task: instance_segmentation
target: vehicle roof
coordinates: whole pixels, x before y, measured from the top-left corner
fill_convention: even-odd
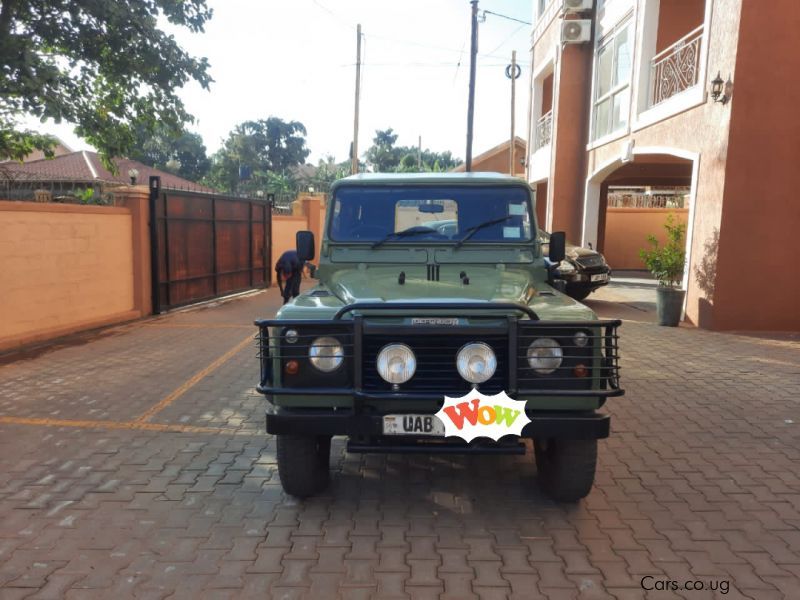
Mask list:
[[[417,185],[424,184],[455,185],[461,184],[492,185],[523,185],[527,187],[527,183],[521,178],[494,172],[472,172],[466,173],[449,172],[445,173],[361,173],[338,180],[333,184],[333,188],[345,185]]]

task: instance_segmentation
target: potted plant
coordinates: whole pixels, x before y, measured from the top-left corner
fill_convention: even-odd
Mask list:
[[[680,320],[685,295],[685,291],[680,288],[685,268],[685,242],[686,224],[675,221],[674,215],[670,214],[664,226],[667,234],[666,243],[662,246],[653,234],[648,237],[649,248],[640,250],[640,256],[647,268],[659,282],[657,290],[657,316],[659,325],[677,326]]]

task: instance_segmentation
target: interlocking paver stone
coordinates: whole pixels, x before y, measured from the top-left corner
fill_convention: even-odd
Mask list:
[[[252,319],[273,314],[279,301],[272,291],[119,327],[19,357],[4,357],[0,369],[0,418],[0,465],[0,598],[226,598],[230,597],[343,598],[645,598],[642,577],[730,582],[729,598],[792,598],[800,580],[800,424],[795,403],[800,395],[800,341],[791,337],[738,335],[655,327],[644,315],[623,324],[621,349],[627,395],[606,404],[613,417],[611,438],[601,442],[596,487],[579,505],[557,505],[539,491],[532,457],[449,457],[347,455],[342,440],[333,440],[331,489],[302,503],[282,493],[276,470],[275,441],[264,432],[264,400],[253,389],[257,375],[255,348],[248,345],[156,413],[149,422],[171,426],[208,427],[209,431],[154,431],[126,426],[253,332]],[[118,426],[27,423],[22,419],[116,421]],[[676,597],[705,598],[711,593],[681,591]],[[601,299],[589,302],[601,312],[615,309]]]

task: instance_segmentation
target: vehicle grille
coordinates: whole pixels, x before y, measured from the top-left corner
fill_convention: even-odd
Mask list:
[[[471,389],[471,385],[462,379],[456,368],[456,356],[461,347],[470,342],[484,342],[494,350],[497,358],[497,368],[493,377],[479,386],[480,391],[487,393],[498,393],[507,388],[508,358],[508,339],[505,333],[494,335],[457,334],[447,335],[409,335],[398,331],[397,335],[376,334],[363,336],[363,379],[362,384],[364,391],[391,391],[391,385],[384,381],[377,372],[376,357],[381,348],[390,343],[403,343],[409,346],[416,355],[417,363],[416,373],[411,380],[400,386],[401,391],[436,393],[452,395],[462,395]]]

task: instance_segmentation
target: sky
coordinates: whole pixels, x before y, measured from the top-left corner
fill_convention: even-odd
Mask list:
[[[167,28],[190,54],[208,57],[213,81],[209,92],[192,83],[180,91],[180,96],[197,121],[187,127],[201,135],[210,154],[217,150],[233,127],[242,121],[273,116],[305,124],[310,163],[331,155],[338,161],[346,160],[353,131],[356,41],[356,23],[363,25],[361,108],[358,143],[360,156],[368,148],[377,129],[393,128],[399,136],[397,144],[416,146],[420,135],[423,147],[465,158],[469,66],[470,6],[468,0],[407,0],[398,3],[385,0],[208,0],[215,13],[202,34],[175,27]],[[473,156],[510,138],[510,81],[504,74],[514,49],[523,72],[516,82],[516,134],[526,139],[529,75],[529,45],[531,26],[490,14],[479,25]],[[480,0],[479,9],[531,22],[532,0]],[[38,130],[58,135],[74,149],[91,148],[73,134],[70,125],[41,124],[29,121]]]

